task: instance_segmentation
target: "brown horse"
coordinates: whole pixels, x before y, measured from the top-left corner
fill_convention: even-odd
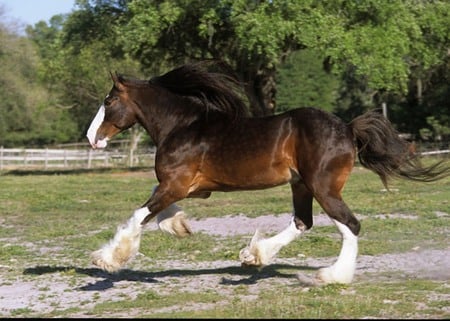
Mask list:
[[[109,139],[137,123],[143,126],[157,146],[155,170],[159,183],[146,203],[133,214],[125,225],[119,227],[114,238],[93,254],[93,263],[110,272],[117,271],[137,253],[143,225],[156,216],[160,229],[180,236],[189,235],[191,231],[182,210],[174,203],[188,197],[209,197],[211,192],[264,189],[288,183],[291,187],[294,209],[292,219],[287,228],[271,238],[263,239],[256,232],[249,246],[240,251],[240,259],[244,265],[266,265],[285,246],[313,225],[312,204],[314,198],[335,223],[343,237],[340,255],[333,265],[319,270],[317,279],[324,283],[349,283],[353,279],[358,248],[357,237],[360,230],[360,223],[342,199],[341,193],[353,167],[357,154],[362,165],[378,174],[385,185],[391,176],[420,181],[432,181],[449,175],[449,168],[440,163],[427,167],[422,166],[409,150],[409,143],[401,139],[390,123],[379,112],[371,111],[354,119],[348,125],[332,114],[313,108],[300,108],[276,115],[256,118],[247,116],[246,106],[233,78],[221,72],[207,72],[207,62],[186,65],[149,80],[128,79],[120,75],[111,75],[114,84],[91,124],[87,135],[93,148],[104,148]]]

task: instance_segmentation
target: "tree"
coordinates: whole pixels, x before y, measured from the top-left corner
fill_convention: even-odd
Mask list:
[[[293,0],[268,1],[240,0],[132,0],[77,0],[79,8],[64,20],[50,42],[55,48],[47,51],[45,66],[48,83],[56,83],[67,104],[76,103],[71,112],[80,124],[88,124],[88,106],[97,105],[109,84],[109,79],[104,77],[112,68],[138,75],[159,74],[188,61],[210,58],[220,59],[228,62],[245,85],[247,95],[254,115],[270,114],[276,111],[277,72],[293,51],[313,50],[326,71],[335,74],[344,79],[339,100],[339,108],[344,112],[351,105],[355,107],[349,114],[371,108],[392,97],[406,97],[408,90],[415,90],[410,81],[425,87],[431,75],[445,60],[448,54],[450,28],[449,17],[450,5],[449,1],[377,0],[343,1]]]
[[[276,78],[277,88],[277,113],[298,107],[310,106],[320,108],[324,110],[332,112],[336,106],[336,100],[338,95],[339,77],[324,71],[322,59],[318,56],[316,51],[311,49],[305,49],[292,53],[278,69]]]
[[[0,124],[0,145],[7,147],[18,146],[35,146],[67,141],[73,139],[74,125],[66,112],[49,103],[49,93],[39,82],[38,64],[40,60],[33,44],[29,39],[18,34],[16,30],[11,28],[0,22],[0,72],[2,76],[0,80]]]
[[[440,37],[434,37],[432,42],[422,36],[428,27],[427,33],[434,35],[448,31],[448,27],[428,23],[429,19],[421,19],[422,15],[434,16],[436,21],[442,22],[446,19],[450,4],[443,1],[415,1],[395,0],[387,2],[383,0],[336,1],[252,1],[248,0],[208,1],[169,0],[161,1],[134,0],[127,5],[127,24],[119,27],[125,50],[140,61],[147,70],[155,70],[159,66],[179,64],[188,60],[204,58],[218,58],[229,62],[245,84],[254,114],[272,113],[275,106],[276,84],[274,80],[277,69],[294,49],[314,48],[319,56],[339,74],[351,66],[356,77],[360,77],[374,90],[405,92],[412,67],[419,60],[425,70],[442,60],[442,50],[447,40]]]
[[[48,89],[54,94],[53,103],[67,110],[77,125],[77,140],[84,140],[87,127],[102,101],[106,92],[110,89],[112,84],[109,74],[117,70],[127,73],[138,75],[139,63],[127,58],[117,43],[113,28],[114,22],[112,18],[116,14],[120,15],[121,10],[115,10],[114,1],[107,1],[107,6],[102,6],[102,1],[98,1],[95,7],[90,6],[88,1],[81,0],[76,3],[82,8],[65,17],[58,15],[51,17],[49,26],[44,22],[39,23],[32,28],[28,30],[28,35],[38,46],[42,62],[42,81],[48,85]],[[123,5],[123,1],[118,1],[118,5]]]
[[[413,77],[410,80],[408,94],[404,96],[391,94],[387,96],[386,100],[390,110],[391,120],[398,124],[398,128],[403,132],[412,134],[414,139],[428,141],[448,141],[450,137],[450,55],[442,64],[429,70],[419,80]],[[448,149],[448,145],[442,147]]]
[[[204,1],[168,0],[160,2],[155,1],[135,0],[128,4],[128,11],[130,19],[121,31],[124,47],[141,62],[146,70],[158,70],[157,65],[170,66],[183,63],[187,60],[210,58],[220,59],[228,62],[233,68],[244,84],[254,115],[273,114],[275,107],[276,83],[275,78],[277,67],[292,50],[317,45],[317,35],[322,31],[332,28],[332,24],[312,8],[312,1],[249,1],[245,0],[233,1]]]

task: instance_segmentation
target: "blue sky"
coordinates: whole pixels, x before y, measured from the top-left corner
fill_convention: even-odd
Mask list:
[[[62,14],[71,12],[74,7],[75,0],[0,0],[0,7],[3,8],[3,17],[6,17],[10,19],[19,20],[21,23],[33,25],[41,20],[48,21],[54,14]]]

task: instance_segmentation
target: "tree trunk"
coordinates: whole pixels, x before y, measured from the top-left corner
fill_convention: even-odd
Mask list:
[[[417,91],[417,99],[419,104],[423,103],[422,102],[423,95],[422,94],[422,81],[420,77],[418,77],[416,81]]]
[[[247,95],[250,103],[250,111],[253,116],[261,116],[270,115],[274,114],[276,106],[275,96],[276,96],[275,70],[272,69],[268,70],[261,70],[248,77],[244,77],[245,89]]]
[[[129,167],[133,167],[134,163],[134,154],[136,150],[142,136],[142,129],[138,126],[136,126],[131,128],[130,142],[129,149]]]

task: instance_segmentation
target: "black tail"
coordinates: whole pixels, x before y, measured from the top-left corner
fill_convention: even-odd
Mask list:
[[[355,138],[357,142],[359,160],[362,165],[378,174],[386,188],[389,177],[395,177],[424,182],[429,182],[444,178],[450,175],[450,167],[446,166],[443,161],[438,162],[430,166],[425,166],[421,164],[419,155],[411,151],[409,142],[399,137],[398,133],[387,119],[380,113],[376,111],[370,111],[353,119],[349,124],[352,129]]]

